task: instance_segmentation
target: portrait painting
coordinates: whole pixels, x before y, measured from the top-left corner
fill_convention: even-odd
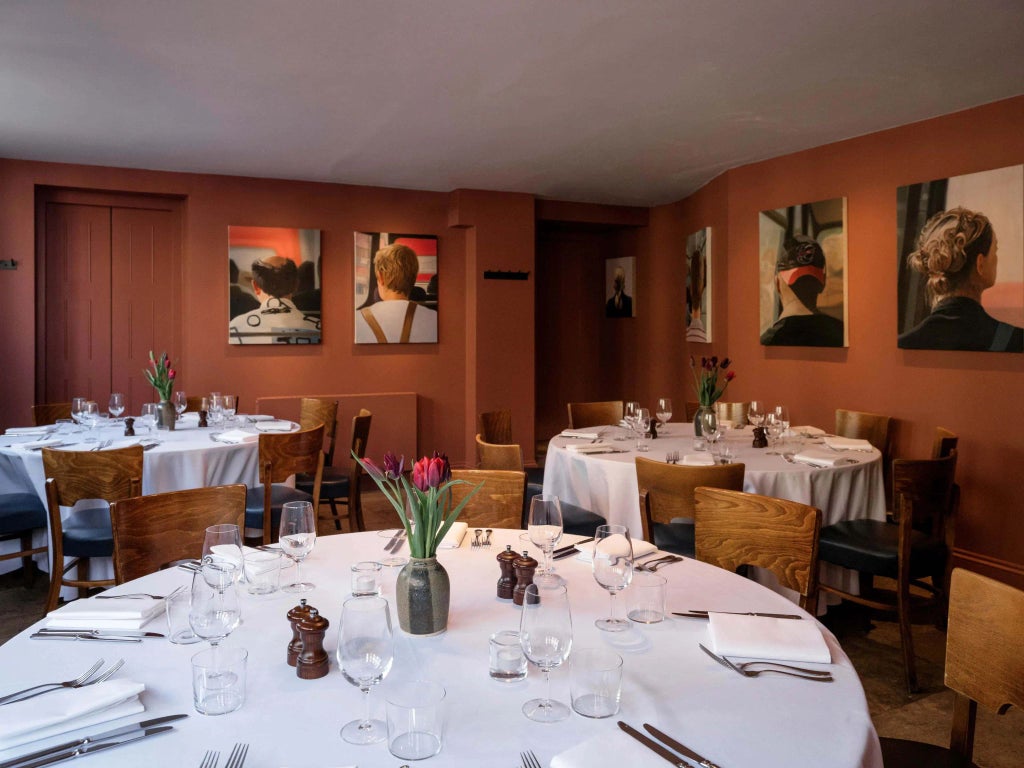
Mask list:
[[[686,338],[688,342],[706,343],[712,341],[712,286],[711,263],[711,227],[706,227],[688,236],[686,240],[686,260],[687,266],[686,289]]]
[[[848,342],[846,280],[847,251],[846,198],[836,198],[760,212],[759,218],[759,248],[760,299],[759,326],[761,344],[767,346],[846,347]]]
[[[277,227],[245,226],[229,226],[229,344],[321,344],[321,234],[320,230]]]
[[[634,291],[635,281],[635,257],[605,259],[606,307],[605,317],[612,318],[627,318],[636,316],[635,295]]]
[[[438,343],[438,238],[433,235],[374,232],[356,232],[354,238],[354,268],[355,340],[356,344]]]
[[[898,348],[917,349],[1011,352],[1024,352],[1024,165],[1015,166],[903,186],[897,190],[897,268]]]

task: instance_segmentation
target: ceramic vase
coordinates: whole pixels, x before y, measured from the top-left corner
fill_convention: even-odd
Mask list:
[[[446,631],[449,611],[450,583],[448,573],[435,557],[421,558],[412,557],[399,573],[396,582],[396,602],[400,628],[408,634],[422,636],[438,635]]]
[[[165,400],[159,401],[157,427],[159,429],[175,430],[176,411],[172,402]]]

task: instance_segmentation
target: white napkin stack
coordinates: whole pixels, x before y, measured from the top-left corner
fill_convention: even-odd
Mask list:
[[[610,453],[616,450],[614,446],[608,443],[602,442],[594,443],[576,445],[567,445],[566,450],[576,453],[587,455],[594,454]]]
[[[98,600],[94,598],[77,600],[49,614],[46,625],[49,628],[78,629],[137,630],[163,612],[165,601],[144,598]]]
[[[241,430],[229,430],[216,435],[214,439],[218,442],[237,444],[258,442],[259,435],[254,433],[248,432]]]
[[[276,420],[274,416],[267,414],[247,414],[241,417],[253,423],[258,422],[264,422]]]
[[[108,722],[146,711],[138,696],[145,690],[144,684],[129,680],[116,679],[74,689],[62,689],[26,700],[5,705],[0,723],[0,751],[20,745],[75,730]]]
[[[49,435],[57,429],[56,425],[45,425],[33,427],[11,427],[6,429],[5,434],[8,435]]]
[[[712,649],[721,656],[827,664],[832,662],[831,655],[823,636],[814,621],[786,619],[710,612],[709,617],[709,633]]]
[[[468,523],[461,521],[457,521],[452,526],[438,545],[438,549],[450,549],[459,548],[468,530]]]
[[[633,557],[638,558],[655,551],[658,548],[653,544],[643,540],[636,539],[632,539]],[[583,562],[592,563],[593,557],[594,541],[587,541],[574,545],[578,552],[577,559]]]
[[[290,432],[295,430],[298,425],[291,421],[285,420],[272,419],[265,421],[260,421],[254,424],[255,429],[261,432]]]
[[[851,460],[838,454],[820,449],[808,448],[793,455],[794,459],[799,462],[803,462],[820,467],[833,467],[840,463],[847,463]]]
[[[837,450],[850,450],[870,452],[874,448],[868,440],[832,436],[824,438],[824,443],[830,448]]]
[[[596,431],[565,429],[559,434],[563,437],[583,439],[596,440],[600,438],[600,433]]]
[[[713,466],[715,462],[710,453],[699,453],[695,454],[685,454],[680,461],[681,464],[689,466]]]
[[[824,430],[813,426],[792,426],[787,431],[787,436],[808,436],[812,437],[825,435]]]

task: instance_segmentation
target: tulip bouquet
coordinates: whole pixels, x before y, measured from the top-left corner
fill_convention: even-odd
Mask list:
[[[404,457],[396,457],[390,452],[385,454],[383,470],[370,459],[361,459],[353,454],[353,458],[360,463],[394,507],[405,529],[412,558],[434,558],[438,546],[471,497],[482,487],[482,483],[473,488],[458,504],[452,507],[452,486],[468,483],[462,480],[452,480],[448,457],[435,451],[432,457],[424,456],[413,465],[411,481],[404,473]]]
[[[152,349],[149,353],[150,368],[144,369],[144,373],[149,383],[157,390],[161,401],[170,401],[176,375],[176,370],[172,368],[167,353],[163,352],[159,359],[155,358]]]
[[[724,393],[730,382],[735,378],[736,374],[734,370],[727,370],[731,363],[730,358],[724,358],[720,363],[717,355],[710,358],[702,357],[699,367],[691,355],[690,364],[698,399],[700,406],[712,406]],[[723,382],[719,385],[719,376],[724,373]]]

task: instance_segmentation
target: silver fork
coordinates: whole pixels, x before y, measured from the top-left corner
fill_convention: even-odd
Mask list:
[[[645,562],[641,564],[635,564],[635,569],[654,572],[659,568],[672,563],[682,560],[680,556],[668,554]]]
[[[25,689],[0,697],[0,705],[8,703],[24,694],[34,691],[40,688],[46,688],[49,690],[54,690],[60,688],[71,688],[78,687],[85,683],[103,664],[104,660],[100,659],[85,673],[75,679],[68,681],[42,684]],[[48,691],[40,691],[40,693],[44,693]]]
[[[147,593],[124,593],[126,594],[108,595],[102,594],[96,596],[96,599],[143,599],[148,598],[158,600],[162,600],[166,597],[162,595],[155,595]]]
[[[242,768],[246,758],[249,744],[244,743],[236,743],[228,758],[225,768]]]
[[[208,750],[205,754],[199,768],[216,768],[219,758],[219,752],[211,750]]]
[[[521,752],[522,768],[543,768],[535,754],[532,751],[528,750],[525,752]]]
[[[59,687],[76,688],[87,687],[105,681],[125,664],[125,659],[121,659],[98,677],[79,683],[71,685],[63,685]],[[45,691],[41,691],[19,698],[18,701],[23,701],[57,690],[55,687]]]
[[[772,673],[798,678],[811,681],[826,682],[831,682],[834,680],[830,672],[823,675],[819,671],[815,670],[813,674],[806,674],[771,668],[759,670],[751,670],[739,667],[725,657],[715,654],[702,644],[698,646],[708,655],[724,666],[746,677],[757,677],[763,674]]]

